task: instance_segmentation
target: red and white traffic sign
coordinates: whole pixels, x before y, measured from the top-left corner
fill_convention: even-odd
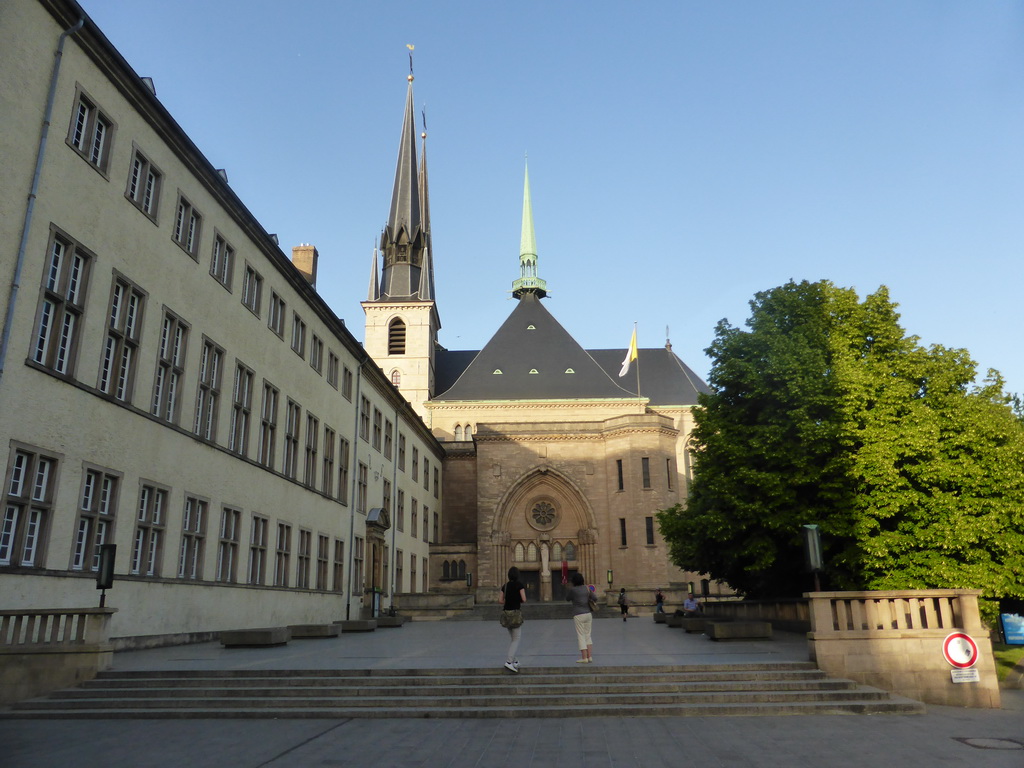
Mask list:
[[[946,661],[952,666],[959,669],[966,669],[974,666],[978,659],[978,647],[974,640],[964,632],[953,632],[945,638],[942,645],[943,655]]]

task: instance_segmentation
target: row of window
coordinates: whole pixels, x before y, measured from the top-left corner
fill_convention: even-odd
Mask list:
[[[641,470],[642,488],[647,489],[652,489],[652,478],[651,461],[650,457],[641,457]],[[674,472],[673,461],[670,457],[665,459],[666,485],[667,490],[674,490]],[[625,489],[625,485],[624,464],[622,459],[616,460],[617,482],[617,490],[622,491]]]
[[[362,440],[371,444],[373,449],[382,453],[387,460],[391,460],[393,453],[393,426],[391,420],[385,419],[381,410],[372,405],[368,398],[362,397],[360,402],[359,425],[359,435]],[[422,482],[424,490],[431,491],[431,468],[433,473],[433,497],[440,498],[440,466],[435,464],[432,469],[429,457],[422,457]],[[397,467],[399,471],[406,472],[406,442],[404,434],[398,436]],[[414,446],[412,450],[411,463],[411,477],[414,482],[420,482],[420,460],[418,448]]]
[[[654,519],[651,515],[644,518],[645,526],[645,541],[646,545],[651,546],[655,545],[655,536]],[[628,547],[627,522],[626,518],[619,518],[620,530],[620,547]]]
[[[212,512],[209,499],[186,493],[181,517],[180,544],[174,563],[165,563],[164,543],[167,535],[170,487],[144,480],[140,483],[127,573],[143,577],[200,580],[211,578],[204,571],[207,546],[216,546],[216,563],[212,581],[340,592],[345,592],[345,541],[279,521],[272,528],[270,518],[254,512],[249,516],[249,535],[244,549],[242,537],[243,510],[228,506],[221,507],[216,538],[207,534]],[[0,566],[36,567],[42,565],[53,513],[54,490],[58,479],[59,458],[29,446],[17,445],[12,452],[7,473],[3,522],[0,528]],[[100,548],[113,541],[123,475],[85,463],[69,563],[70,570],[87,572],[99,569]],[[361,594],[365,581],[364,538],[353,537],[353,566],[357,581],[353,588]],[[404,590],[404,553],[396,549],[396,590]],[[416,554],[410,554],[410,591],[416,591]],[[427,559],[422,558],[423,591],[427,590]],[[238,570],[245,555],[244,574]]]
[[[512,547],[513,561],[531,563],[540,561],[540,551],[536,542],[518,542]],[[557,563],[564,561],[571,562],[577,559],[576,545],[570,541],[565,543],[553,542],[550,546],[550,562]]]

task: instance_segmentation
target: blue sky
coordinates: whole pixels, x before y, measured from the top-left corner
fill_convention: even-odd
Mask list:
[[[319,291],[360,339],[372,247],[387,217],[408,72],[407,43],[415,44],[416,108],[426,107],[432,220],[442,344],[451,349],[480,349],[513,308],[508,291],[517,275],[524,155],[528,152],[540,271],[552,291],[546,306],[585,348],[626,347],[634,321],[642,348],[664,345],[667,326],[674,350],[702,376],[718,319],[742,325],[754,293],[794,280],[827,279],[865,295],[886,284],[908,330],[925,343],[967,348],[981,370],[1000,369],[1013,392],[1024,392],[1024,348],[1020,330],[1024,233],[1024,4],[1010,0],[893,0],[657,2],[422,2],[82,0],[86,10],[139,74],[154,77],[159,98],[215,166],[227,168],[232,187],[284,249],[306,241],[320,249]]]

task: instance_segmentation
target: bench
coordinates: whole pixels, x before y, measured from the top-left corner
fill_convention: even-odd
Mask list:
[[[702,633],[706,631],[708,627],[712,622],[703,618],[695,618],[683,617],[680,626],[687,633]]]
[[[382,628],[401,627],[407,620],[407,616],[380,616],[375,620],[378,628]]]
[[[711,640],[746,639],[772,639],[772,626],[770,622],[762,621],[737,621],[721,622],[713,621],[709,623],[705,630]]]
[[[667,618],[667,614],[661,613],[653,613],[653,621],[656,623],[662,624],[666,623]]]
[[[342,632],[367,632],[374,631],[377,627],[377,621],[370,619],[359,619],[355,620],[344,620],[337,623],[341,628]]]
[[[290,628],[282,627],[257,628],[221,631],[220,640],[225,647],[249,647],[274,646],[287,644],[291,638]]]
[[[336,624],[303,624],[301,625],[290,625],[288,628],[290,631],[292,639],[302,639],[329,638],[338,637],[341,631],[340,627]]]

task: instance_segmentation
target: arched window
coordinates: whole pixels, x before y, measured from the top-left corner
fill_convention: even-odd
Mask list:
[[[555,541],[552,546],[551,559],[555,563],[561,562],[563,552],[561,543]]]
[[[399,387],[401,384],[401,373],[398,369],[394,369],[391,374],[391,382],[395,387]]]
[[[400,319],[396,318],[390,323],[388,331],[388,355],[398,355],[405,354],[406,348],[406,324]]]
[[[463,431],[461,425],[456,425],[454,429],[454,437],[455,441],[461,441],[463,438]]]
[[[466,564],[464,560],[460,560],[458,564],[458,578],[461,580],[465,580],[466,576]]]
[[[528,545],[526,558],[528,562],[536,562],[538,559],[538,551],[537,547],[535,543],[532,542]]]
[[[450,565],[447,560],[443,561],[442,568],[442,580],[448,580],[451,578]]]
[[[570,542],[565,545],[564,556],[565,561],[572,561],[576,560],[576,550],[574,545]]]
[[[522,543],[516,543],[514,550],[514,561],[519,562],[525,562],[525,551]]]
[[[467,424],[465,427],[464,435],[466,440],[470,440],[473,433],[473,429],[471,425]]]

